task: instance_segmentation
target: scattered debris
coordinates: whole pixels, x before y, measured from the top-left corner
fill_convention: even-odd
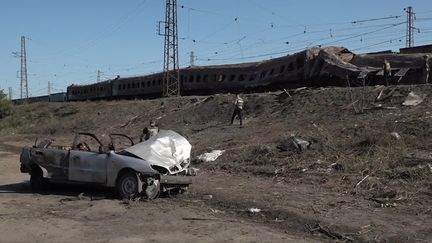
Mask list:
[[[387,99],[392,96],[395,90],[395,89],[386,90],[386,87],[383,87],[380,91],[378,95],[375,100],[378,101],[382,101],[386,99]]]
[[[355,185],[355,187],[359,186],[363,181],[367,179],[370,175],[367,175]]]
[[[226,151],[224,150],[214,150],[210,152],[202,154],[197,157],[198,160],[204,162],[210,162],[214,161]]]
[[[323,226],[322,226],[318,223],[313,227],[312,227],[309,225],[307,225],[311,233],[316,232],[322,233],[331,238],[336,240],[336,239],[340,240],[349,241],[351,242],[354,241],[353,239],[338,233],[334,231],[327,227]]]
[[[92,195],[86,196],[83,192],[72,198],[63,198],[59,200],[61,204],[62,203],[72,201],[89,201],[102,200],[106,198],[107,197],[101,196],[94,196]]]
[[[402,104],[402,105],[407,106],[416,106],[423,102],[423,98],[416,94],[412,91],[408,94],[408,95],[405,100]]]
[[[261,212],[261,209],[257,208],[250,208],[249,207],[248,212],[250,215],[254,215]]]
[[[343,171],[344,169],[343,165],[338,163],[331,163],[329,167],[334,170],[337,171]]]
[[[207,200],[211,200],[213,197],[213,195],[211,194],[206,194],[208,195],[204,195],[203,198],[203,199]]]
[[[282,99],[290,98],[292,97],[288,90],[287,90],[284,88],[282,92],[278,94],[278,97]]]
[[[400,140],[401,138],[402,137],[398,134],[400,133],[395,132],[392,132],[390,135],[397,140]]]
[[[311,143],[307,141],[294,136],[295,135],[291,135],[291,139],[294,146],[296,148],[301,152],[309,148],[311,144]]]
[[[127,121],[123,124],[115,126],[114,127],[122,128],[126,127],[134,122],[139,116],[137,115],[133,117],[132,117]]]
[[[397,206],[398,205],[394,202],[392,202],[387,199],[381,199],[373,198],[369,198],[369,200],[373,201],[379,204],[381,208],[393,208]]]
[[[197,176],[199,169],[197,168],[191,167],[187,169],[186,172],[186,176]]]
[[[293,90],[295,94],[296,93],[300,91],[305,90],[308,88],[306,87],[301,87],[297,88]]]
[[[288,92],[285,88],[283,89],[284,93],[285,93],[289,96],[287,97],[291,97],[290,92],[289,94],[289,90]]]
[[[182,220],[186,220],[197,221],[214,220],[218,220],[219,219],[213,218],[205,218],[189,217],[183,217]]]
[[[78,197],[79,200],[86,200],[91,201],[91,197],[89,196],[85,196],[83,192],[79,194]]]

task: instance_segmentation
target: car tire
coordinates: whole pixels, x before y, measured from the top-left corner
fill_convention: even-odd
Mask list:
[[[31,190],[37,192],[41,191],[43,189],[44,185],[43,171],[42,170],[39,166],[34,166],[31,168],[30,175],[30,182]]]
[[[116,188],[119,195],[121,199],[132,199],[138,196],[139,192],[139,188],[138,178],[135,172],[127,172],[120,175],[120,176],[117,182]]]

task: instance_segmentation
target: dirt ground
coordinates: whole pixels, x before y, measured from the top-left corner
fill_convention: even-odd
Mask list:
[[[107,242],[140,242],[144,241],[167,242],[177,241],[224,242],[298,242],[344,241],[367,242],[432,242],[432,141],[431,86],[414,86],[349,88],[330,88],[290,90],[289,95],[284,92],[245,94],[245,126],[229,125],[234,95],[221,95],[143,100],[27,104],[16,106],[13,115],[0,120],[0,219],[0,232],[4,242],[69,242],[84,241]],[[160,198],[154,201],[124,202],[116,199],[110,190],[80,186],[53,185],[42,194],[31,193],[28,182],[29,175],[19,173],[19,154],[21,146],[32,144],[36,137],[53,137],[58,144],[70,145],[75,131],[92,131],[104,140],[109,132],[120,132],[132,135],[137,139],[140,132],[150,119],[155,119],[161,128],[175,130],[188,138],[192,145],[193,167],[200,169],[188,193],[174,198]],[[195,156],[215,149],[226,151],[214,162],[200,162]],[[418,106],[403,106],[402,103],[411,91],[425,99]],[[301,152],[292,146],[291,136],[311,141],[310,147]],[[257,213],[249,213],[250,208],[262,209]],[[382,89],[383,100],[375,100]]]

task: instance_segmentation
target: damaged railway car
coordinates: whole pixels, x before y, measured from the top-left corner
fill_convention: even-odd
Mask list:
[[[392,65],[391,75],[388,81],[392,84],[422,83],[421,79],[424,65],[424,57],[428,53],[386,53],[356,54],[343,47],[314,47],[294,54],[263,61],[237,64],[202,66],[191,66],[180,70],[180,89],[182,95],[203,95],[217,93],[236,92],[269,91],[284,88],[294,88],[306,86],[338,86],[355,85],[360,80],[367,85],[383,83],[383,75],[382,66],[384,59],[388,60]],[[163,81],[163,72],[149,75],[130,77],[118,78],[94,84],[84,85],[72,85],[67,88],[67,97],[69,101],[127,98],[152,98],[161,96]]]

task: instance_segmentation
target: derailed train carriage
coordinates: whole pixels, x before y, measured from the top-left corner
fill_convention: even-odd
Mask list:
[[[293,88],[305,86],[338,86],[355,85],[360,80],[369,85],[383,83],[382,65],[385,58],[392,64],[392,75],[389,81],[394,84],[420,83],[424,66],[424,53],[393,53],[355,54],[342,47],[314,47],[298,53],[264,61],[238,64],[203,66],[191,66],[180,70],[180,89],[182,95],[200,95],[229,92],[242,92],[275,90],[282,88]],[[87,100],[133,98],[149,98],[160,97],[162,92],[163,72],[149,75],[132,77],[119,78],[89,85],[72,85],[67,88],[67,97],[69,101]]]

